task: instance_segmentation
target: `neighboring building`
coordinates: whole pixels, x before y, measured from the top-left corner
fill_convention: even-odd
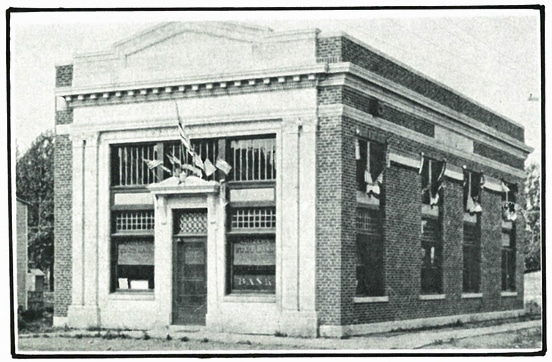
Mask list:
[[[16,200],[16,230],[17,240],[16,247],[17,269],[17,303],[18,309],[23,311],[28,309],[27,294],[27,282],[28,260],[28,255],[27,251],[28,245],[28,203],[18,198]]]
[[[44,294],[45,274],[39,269],[34,268],[30,268],[27,274],[27,297],[28,309],[36,310],[40,309],[44,307]]]
[[[524,161],[531,148],[524,144],[524,128],[392,59],[344,33],[326,34],[313,30],[274,32],[268,29],[229,23],[164,23],[121,42],[104,52],[74,56],[73,63],[56,67],[55,230],[55,324],[80,327],[147,328],[177,324],[199,324],[218,331],[317,336],[336,336],[477,318],[505,317],[523,313],[523,217],[515,217],[514,203],[523,204],[522,190]],[[156,160],[174,173],[177,162],[191,161],[180,145],[177,111],[202,162],[224,159],[233,167],[227,176],[220,170],[204,180],[191,177],[181,184],[158,166],[150,171],[143,159]]]

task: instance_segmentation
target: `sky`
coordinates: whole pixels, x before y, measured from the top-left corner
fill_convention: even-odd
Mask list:
[[[73,54],[107,49],[114,43],[159,22],[168,20],[195,21],[226,20],[248,22],[278,30],[314,28],[330,32],[343,31],[415,69],[469,97],[488,108],[524,126],[526,130],[526,144],[536,149],[527,162],[539,162],[541,155],[541,101],[529,101],[530,95],[540,100],[541,94],[539,13],[535,10],[519,10],[406,10],[304,11],[271,12],[267,11],[209,12],[172,11],[168,12],[122,12],[14,13],[10,26],[10,80],[12,143],[20,152],[24,152],[36,137],[45,130],[54,128],[54,111],[55,65],[71,63]]]

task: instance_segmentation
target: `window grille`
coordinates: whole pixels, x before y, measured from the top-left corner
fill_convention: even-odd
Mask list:
[[[143,159],[152,160],[156,158],[156,148],[154,144],[142,144],[140,145],[128,145],[114,146],[112,149],[112,185],[117,186],[130,186],[147,185],[156,182],[156,170],[149,170]]]
[[[174,224],[176,228],[175,233],[178,234],[207,234],[207,210],[188,210],[179,212],[175,216],[175,222]]]
[[[114,218],[115,222],[114,232],[117,233],[123,232],[142,231],[149,231],[154,230],[154,215],[153,211],[124,211],[116,213]]]
[[[199,155],[203,162],[208,158],[214,165],[218,156],[218,139],[195,139],[191,141],[193,148],[197,155]],[[166,144],[164,152],[166,156],[163,164],[170,169],[174,173],[177,166],[172,164],[169,160],[168,155],[172,155],[179,159],[180,162],[184,164],[189,164],[193,165],[192,157],[189,153],[184,151],[181,142],[171,142]],[[214,174],[207,178],[210,179],[214,179]]]
[[[271,229],[276,227],[276,214],[274,208],[248,208],[244,209],[238,209],[232,210],[231,219],[231,229]]]
[[[274,180],[276,176],[275,156],[276,148],[275,137],[270,138],[249,139],[235,140],[230,141],[230,161],[233,167],[232,172],[233,181],[247,181],[270,180]]]

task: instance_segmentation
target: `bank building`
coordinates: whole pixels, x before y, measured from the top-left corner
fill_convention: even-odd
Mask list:
[[[54,323],[58,326],[144,329],[197,324],[212,331],[310,336],[343,336],[462,321],[509,317],[523,313],[523,196],[524,162],[532,147],[525,145],[523,127],[401,63],[345,33],[327,33],[314,29],[283,31],[236,23],[169,22],[152,27],[101,52],[74,55],[70,63],[56,66],[55,223],[55,298]]]

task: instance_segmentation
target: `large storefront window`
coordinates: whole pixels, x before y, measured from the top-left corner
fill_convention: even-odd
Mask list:
[[[122,211],[113,213],[112,218],[111,259],[111,291],[139,290],[146,291],[150,291],[154,289],[154,244],[153,235],[154,219],[152,210],[139,210],[135,211]]]
[[[275,294],[276,287],[276,245],[275,241],[276,219],[276,212],[274,192],[276,184],[276,139],[274,135],[251,138],[233,139],[227,141],[227,156],[233,168],[229,176],[228,191],[229,198],[228,217],[227,252],[227,292],[236,294],[245,293]]]
[[[231,285],[230,288],[232,293],[275,293],[275,241],[273,237],[260,235],[256,236],[243,236],[237,237],[232,237],[230,243],[231,264],[230,262]]]

